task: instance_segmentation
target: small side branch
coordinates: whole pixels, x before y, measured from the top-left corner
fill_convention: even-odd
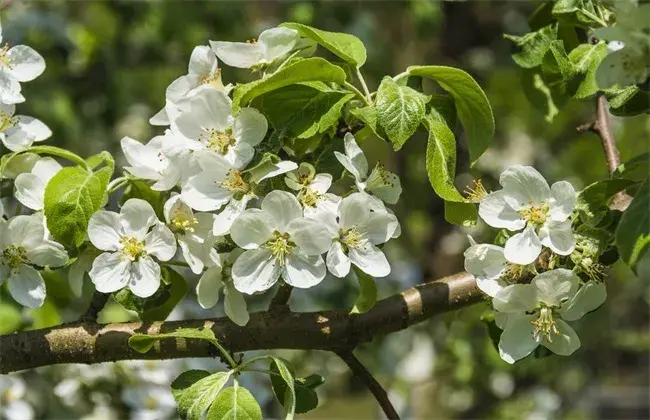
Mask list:
[[[387,393],[381,385],[365,367],[354,355],[352,351],[342,351],[336,353],[347,365],[356,377],[361,380],[364,384],[371,392],[379,404],[385,415],[390,420],[399,420],[399,416],[389,399]]]
[[[281,310],[289,310],[288,302],[291,296],[292,291],[293,287],[283,282],[279,286],[275,294],[271,300],[269,309],[274,311]]]
[[[98,317],[99,312],[103,309],[107,302],[110,294],[106,294],[95,291],[92,298],[89,306],[85,313],[80,317],[80,321],[96,321]]]

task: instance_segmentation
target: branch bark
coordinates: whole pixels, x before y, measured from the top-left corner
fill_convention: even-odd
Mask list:
[[[92,322],[84,321],[38,330],[26,331],[0,336],[0,373],[4,374],[20,370],[62,363],[78,363],[89,364],[112,361],[140,359],[170,359],[194,357],[215,357],[214,350],[209,343],[193,340],[164,340],[156,344],[152,350],[145,354],[137,353],[128,346],[128,339],[133,333],[150,334],[173,331],[182,327],[210,327],[222,345],[233,352],[267,349],[309,349],[333,351],[346,351],[379,336],[405,329],[435,315],[455,310],[479,302],[483,298],[470,273],[462,272],[451,276],[417,286],[378,302],[371,311],[360,315],[351,315],[348,309],[306,313],[284,313],[280,316],[271,312],[253,313],[247,326],[240,327],[226,318],[195,320],[137,323],[118,323],[102,325]]]
[[[390,420],[400,420],[399,416],[389,399],[387,393],[381,385],[374,377],[356,357],[351,351],[342,351],[337,353],[340,358],[345,362],[356,377],[361,380],[364,384],[371,392],[379,404],[387,419]]]

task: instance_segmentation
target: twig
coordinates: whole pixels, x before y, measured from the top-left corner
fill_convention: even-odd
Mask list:
[[[345,362],[356,377],[361,380],[364,384],[371,392],[379,404],[384,413],[389,420],[399,420],[399,416],[389,399],[387,393],[381,385],[350,350],[346,351],[337,352],[337,355]]]
[[[80,321],[96,321],[98,317],[99,312],[103,309],[107,302],[110,294],[100,293],[102,292],[95,291],[92,298],[88,308],[84,314],[80,317]]]

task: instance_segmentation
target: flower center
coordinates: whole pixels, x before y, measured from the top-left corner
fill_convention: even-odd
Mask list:
[[[201,135],[200,141],[202,139],[206,142],[206,147],[213,151],[222,155],[227,154],[229,148],[235,144],[236,140],[232,134],[232,130],[228,129],[225,131],[219,131],[215,129],[210,129]]]
[[[540,310],[539,316],[537,320],[530,322],[535,328],[533,332],[533,337],[536,341],[539,338],[540,334],[546,337],[547,341],[552,343],[551,333],[559,336],[559,332],[556,327],[556,324],[553,318],[552,309],[546,306],[542,306]]]
[[[7,405],[11,402],[17,397],[16,392],[11,388],[9,388],[0,395],[0,401],[3,405]]]
[[[278,231],[273,231],[273,238],[267,241],[264,246],[269,249],[274,258],[278,261],[282,268],[285,264],[286,258],[291,252],[295,245],[294,243],[290,241],[290,235],[287,233],[281,233]]]
[[[230,191],[237,193],[241,193],[245,194],[251,191],[251,187],[243,178],[240,171],[231,169],[228,172],[225,180],[220,183],[221,187]]]
[[[172,230],[176,231],[185,232],[195,232],[194,226],[198,224],[197,218],[176,217],[171,220],[171,224]]]
[[[8,56],[9,46],[6,42],[1,48],[0,46],[0,67],[5,67],[11,69],[12,67],[12,59]]]
[[[10,245],[5,248],[2,254],[2,260],[4,264],[8,266],[12,269],[17,269],[20,265],[29,263],[28,262],[26,249],[22,246],[18,245]]]
[[[202,77],[201,82],[202,84],[213,85],[218,88],[221,88],[223,85],[221,79],[221,69],[217,68],[215,72]]]
[[[485,198],[488,194],[486,190],[482,184],[482,179],[478,179],[474,180],[472,185],[465,188],[464,192],[467,196],[468,200],[475,203],[479,202]]]
[[[311,207],[315,206],[318,201],[320,197],[319,193],[310,188],[305,188],[298,194],[298,198],[302,205],[306,207]]]
[[[123,246],[122,253],[126,256],[132,261],[135,261],[142,256],[146,254],[144,247],[144,241],[139,241],[133,237],[122,237],[120,240],[120,244]]]
[[[157,409],[158,405],[157,401],[154,397],[150,396],[149,395],[146,400],[144,405],[146,409],[151,410]]]
[[[549,208],[548,204],[545,203],[541,205],[534,205],[531,200],[530,207],[526,209],[520,211],[521,218],[532,224],[537,225],[542,225],[546,221]]]
[[[355,249],[359,248],[365,245],[366,241],[363,233],[356,231],[356,228],[352,228],[345,231],[339,231],[339,235],[340,241],[344,247],[346,253],[350,248]]]
[[[1,110],[0,111],[0,132],[2,132],[18,124],[18,119],[12,115],[8,113]]]
[[[394,187],[393,183],[390,179],[390,172],[386,171],[383,164],[377,163],[376,167],[372,171],[367,181],[368,188],[370,189],[380,187],[389,186]]]

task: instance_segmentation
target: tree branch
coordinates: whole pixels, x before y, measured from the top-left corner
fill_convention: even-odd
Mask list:
[[[387,393],[381,385],[357,358],[351,351],[341,351],[336,354],[345,362],[356,377],[361,380],[364,384],[371,392],[379,404],[388,420],[400,420],[399,416],[389,399]]]
[[[214,350],[208,342],[181,339],[160,341],[146,354],[137,353],[128,346],[128,339],[133,333],[150,334],[173,331],[182,327],[210,327],[223,346],[233,352],[267,349],[308,349],[336,351],[346,350],[371,340],[375,337],[405,329],[435,315],[455,310],[480,301],[482,297],[473,277],[468,273],[462,272],[445,278],[417,286],[378,302],[371,311],[360,315],[351,315],[348,309],[306,313],[282,313],[264,312],[251,314],[249,323],[242,328],[226,318],[195,320],[137,323],[118,323],[103,325],[85,321],[62,325],[46,329],[26,331],[0,336],[0,373],[4,374],[20,370],[62,363],[79,363],[88,364],[112,361],[140,359],[170,359],[194,357],[214,357]]]

